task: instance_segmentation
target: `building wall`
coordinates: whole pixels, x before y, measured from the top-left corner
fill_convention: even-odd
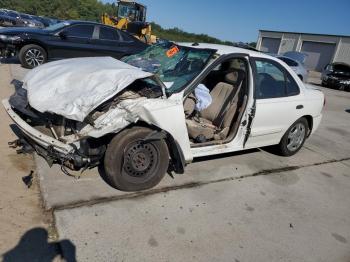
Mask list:
[[[350,64],[350,37],[341,36],[319,35],[305,34],[299,33],[277,32],[264,31],[260,31],[257,43],[257,49],[261,51],[261,41],[263,37],[277,38],[281,39],[280,48],[279,46],[278,54],[282,54],[288,51],[301,51],[302,47],[304,41],[318,42],[323,43],[335,44],[334,52],[331,56],[331,62],[342,62]]]
[[[341,38],[338,50],[337,51],[333,60],[335,61],[333,62],[341,62],[346,63],[350,65],[350,38]]]
[[[281,45],[278,54],[282,54],[289,51],[294,51],[296,48],[298,44],[299,39],[299,35],[298,34],[284,33],[282,35]]]

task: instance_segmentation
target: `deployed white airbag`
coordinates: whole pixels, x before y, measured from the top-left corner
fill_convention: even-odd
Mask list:
[[[49,112],[57,114],[73,120],[83,121],[85,117],[99,105],[114,96],[136,80],[152,76],[152,74],[118,60],[108,57],[96,57],[92,58],[77,58],[62,60],[45,64],[38,67],[30,71],[24,79],[23,88],[27,89],[29,104],[34,108],[40,112]]]

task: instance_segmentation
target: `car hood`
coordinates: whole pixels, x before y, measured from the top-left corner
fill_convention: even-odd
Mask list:
[[[334,77],[337,77],[343,79],[350,79],[350,67],[349,65],[344,63],[338,63],[340,62],[331,64],[332,68],[332,71],[331,71],[327,74]]]
[[[302,64],[304,64],[306,60],[306,59],[308,56],[307,54],[295,51],[291,51],[284,53],[283,56],[290,58],[301,63]]]
[[[92,57],[90,58],[76,58],[57,61],[45,64],[35,68],[26,75],[23,82],[23,88],[27,89],[29,104],[35,109],[42,113],[48,112],[60,115],[72,120],[83,121],[85,117],[97,107],[120,92],[136,80],[152,76],[153,74],[143,71],[140,69],[110,57]]]
[[[16,19],[7,15],[1,14],[0,13],[0,18],[10,20],[12,21],[16,21]]]
[[[49,31],[38,28],[19,27],[14,27],[16,28],[11,27],[13,28],[1,28],[0,30],[0,34],[12,35],[29,34],[47,34],[48,32]]]

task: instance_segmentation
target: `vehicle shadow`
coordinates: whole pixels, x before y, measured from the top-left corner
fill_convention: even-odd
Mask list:
[[[69,262],[76,262],[76,249],[73,243],[69,240],[62,240],[58,242],[48,242],[48,233],[46,229],[39,227],[28,230],[24,235],[23,235],[17,245],[12,249],[2,254],[2,258],[4,262],[31,261],[39,261],[46,262],[57,261],[56,258],[59,257],[63,260]],[[64,250],[64,253],[61,251]]]
[[[345,112],[350,113],[350,109],[346,109]]]

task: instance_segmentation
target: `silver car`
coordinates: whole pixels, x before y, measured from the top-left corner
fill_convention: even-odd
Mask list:
[[[305,82],[307,81],[308,72],[304,66],[304,62],[306,57],[306,55],[299,52],[287,52],[283,55],[276,55],[276,57],[284,62],[295,71],[295,72],[302,81]]]

